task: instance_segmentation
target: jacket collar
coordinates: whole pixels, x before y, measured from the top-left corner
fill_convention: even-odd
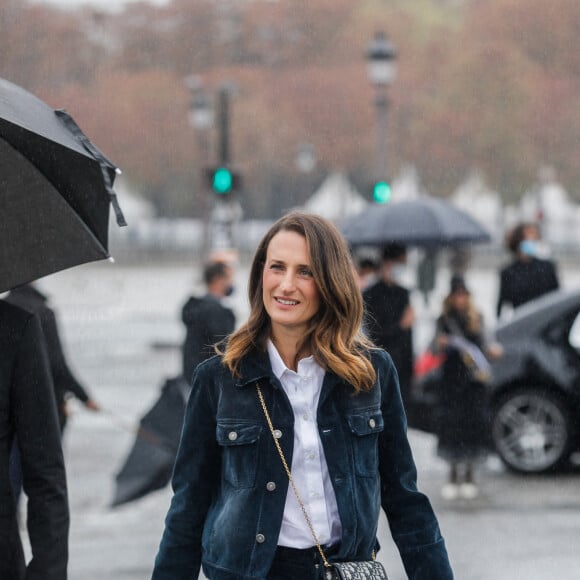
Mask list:
[[[235,380],[236,387],[243,387],[254,384],[259,381],[265,379],[278,388],[280,381],[276,378],[272,369],[267,350],[261,351],[256,350],[242,359],[240,363],[240,374]],[[321,397],[326,396],[330,390],[342,381],[338,376],[327,371],[324,378],[323,387]]]
[[[239,368],[240,374],[235,380],[236,387],[243,387],[256,382],[262,379],[267,379],[276,384],[278,383],[274,376],[267,351],[260,351],[256,350],[242,359]]]

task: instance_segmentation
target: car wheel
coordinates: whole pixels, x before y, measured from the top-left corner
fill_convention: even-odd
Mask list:
[[[492,435],[496,450],[505,464],[517,472],[538,473],[553,470],[566,460],[569,455],[571,442],[571,424],[570,415],[561,399],[552,393],[537,389],[528,388],[515,390],[503,396],[495,408],[492,425]]]

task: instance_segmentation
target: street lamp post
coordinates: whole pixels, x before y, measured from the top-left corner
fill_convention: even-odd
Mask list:
[[[368,67],[368,76],[371,83],[375,88],[375,99],[374,103],[377,115],[377,153],[375,171],[376,183],[383,182],[388,185],[387,152],[387,115],[389,103],[387,89],[396,76],[396,60],[397,54],[395,48],[387,38],[384,32],[378,31],[375,35],[367,50],[366,56]]]
[[[214,118],[211,100],[203,89],[202,81],[195,75],[191,75],[185,78],[185,84],[190,89],[189,124],[195,130],[197,141],[197,148],[199,160],[198,185],[201,193],[203,228],[203,253],[204,259],[208,255],[210,243],[209,237],[210,227],[210,194],[204,176],[204,172],[209,163],[210,147],[210,130],[213,126]]]

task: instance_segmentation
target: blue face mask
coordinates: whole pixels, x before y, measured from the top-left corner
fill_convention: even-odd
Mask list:
[[[533,257],[537,256],[538,252],[538,245],[537,241],[533,240],[523,240],[519,246],[519,251],[523,254],[527,256]]]

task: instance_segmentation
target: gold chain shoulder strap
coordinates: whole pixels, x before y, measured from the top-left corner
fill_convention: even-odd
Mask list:
[[[260,385],[256,382],[256,388],[259,399],[277,450],[293,490],[309,528],[315,543],[323,561],[325,568],[331,568],[331,564],[328,562],[314,529],[312,522],[302,501],[296,486],[290,469],[288,465],[275,432],[271,419],[264,400]]]

